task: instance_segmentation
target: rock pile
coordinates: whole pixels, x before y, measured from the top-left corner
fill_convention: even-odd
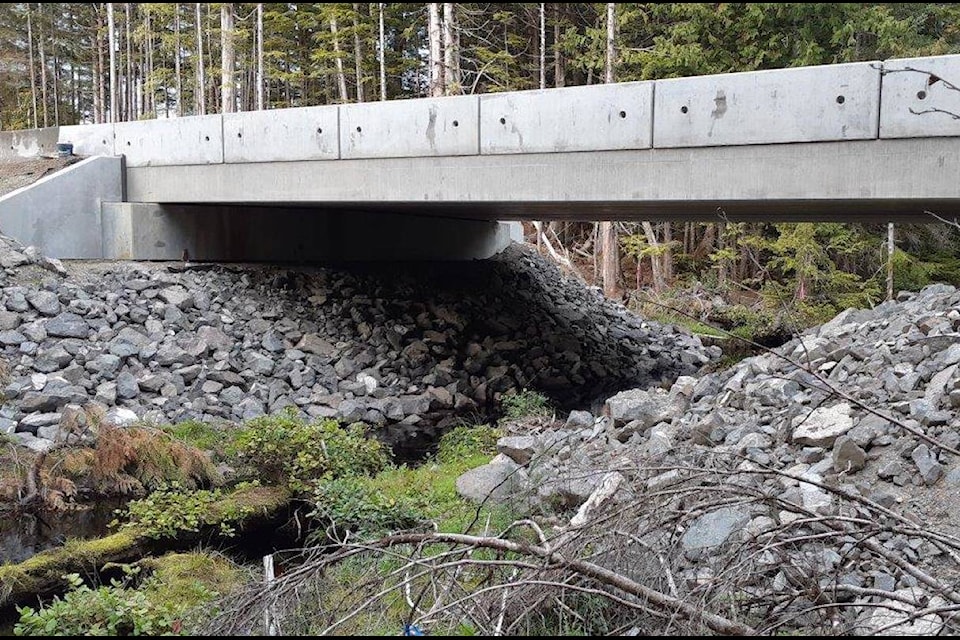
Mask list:
[[[711,355],[697,339],[672,328],[644,322],[579,283],[565,280],[552,265],[518,246],[492,261],[442,265],[370,265],[338,269],[251,267],[178,268],[146,264],[75,264],[66,278],[62,266],[6,239],[1,242],[0,347],[8,368],[0,430],[37,449],[48,447],[67,408],[94,402],[116,410],[111,418],[123,421],[139,418],[159,423],[189,419],[239,421],[292,406],[312,416],[365,422],[378,426],[392,444],[427,436],[459,419],[490,413],[503,393],[524,387],[544,391],[563,405],[576,405],[629,386],[661,383],[698,369]],[[23,272],[33,261],[53,271]]]
[[[630,508],[647,541],[656,540],[691,592],[729,578],[730,558],[719,551],[752,545],[753,554],[737,559],[756,570],[749,593],[787,594],[796,587],[797,601],[782,611],[816,610],[804,588],[822,589],[821,599],[878,603],[878,594],[888,593],[901,612],[865,607],[845,610],[843,620],[849,629],[878,629],[884,625],[911,634],[922,621],[927,632],[942,630],[944,616],[928,614],[911,623],[908,616],[939,597],[911,566],[951,584],[957,570],[935,535],[960,533],[960,469],[956,453],[960,445],[960,290],[939,284],[868,310],[849,310],[771,353],[745,359],[731,369],[699,378],[682,377],[669,389],[627,390],[610,397],[601,416],[572,411],[566,423],[546,429],[523,429],[499,442],[500,455],[490,464],[459,479],[462,494],[478,499],[490,493],[539,513],[577,510],[572,525],[584,525],[604,501],[608,510]]]

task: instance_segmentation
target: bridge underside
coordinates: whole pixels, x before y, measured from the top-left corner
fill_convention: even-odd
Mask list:
[[[805,143],[727,147],[483,156],[283,162],[150,167],[130,167],[126,170],[128,202],[192,205],[242,205],[300,210],[304,216],[333,212],[367,212],[480,220],[683,220],[936,222],[931,213],[950,219],[960,216],[960,198],[956,197],[960,176],[960,137]]]

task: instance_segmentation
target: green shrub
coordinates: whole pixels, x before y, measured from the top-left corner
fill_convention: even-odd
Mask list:
[[[17,610],[21,618],[13,630],[16,636],[72,636],[173,635],[181,633],[180,607],[156,605],[144,592],[125,588],[122,582],[114,580],[110,586],[104,586],[94,589],[84,584],[77,574],[65,576],[72,588],[62,598],[57,597],[49,604],[36,609],[21,606]]]
[[[126,515],[127,521],[121,524],[114,520],[114,526],[118,526],[122,529],[129,529],[153,539],[173,538],[182,533],[199,532],[203,526],[218,525],[222,535],[231,536],[235,533],[231,523],[239,520],[248,514],[240,507],[233,513],[223,514],[224,494],[219,490],[208,490],[184,491],[177,485],[164,485],[144,498],[132,501],[128,504],[125,512],[117,512]]]
[[[496,454],[496,444],[502,433],[501,429],[492,428],[486,425],[478,426],[458,426],[442,436],[439,442],[436,457],[438,461],[445,464],[456,463],[477,456],[492,456]]]
[[[388,455],[380,443],[365,436],[362,426],[355,425],[344,429],[336,421],[330,420],[307,423],[293,411],[286,411],[277,415],[261,417],[250,421],[236,433],[232,445],[233,452],[256,470],[258,476],[270,482],[287,485],[296,492],[308,491],[320,480],[327,480],[350,475],[369,475],[384,469],[389,463]]]
[[[379,486],[371,478],[350,476],[319,482],[312,493],[312,499],[315,509],[310,515],[337,529],[341,533],[347,531],[365,536],[373,536],[387,531],[410,528],[423,519],[412,498],[406,495],[391,497],[384,494]]]
[[[522,391],[504,396],[501,401],[504,418],[514,420],[529,417],[546,417],[552,415],[553,411],[546,396],[533,390],[525,389]]]

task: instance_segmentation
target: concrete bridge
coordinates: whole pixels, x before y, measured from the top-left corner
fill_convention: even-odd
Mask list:
[[[484,258],[499,250],[517,229],[500,221],[567,219],[657,220],[662,219],[934,221],[928,210],[946,217],[960,216],[960,56],[942,56],[534,91],[288,109],[100,125],[75,126],[0,133],[0,160],[54,152],[57,142],[72,142],[76,154],[92,157],[0,200],[0,229],[54,256],[73,258],[179,259],[185,249],[194,260],[291,260],[389,258]]]

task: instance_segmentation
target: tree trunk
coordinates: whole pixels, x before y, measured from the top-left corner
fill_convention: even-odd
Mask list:
[[[546,89],[546,14],[545,3],[539,3],[539,89]]]
[[[359,26],[359,11],[360,13],[359,3],[353,3],[353,20],[354,52],[356,87],[356,98],[358,103],[364,102],[364,93],[362,64],[362,50]]]
[[[34,55],[34,49],[31,11],[29,3],[26,10],[27,26],[27,33],[29,57],[29,69],[31,90],[32,110],[32,124],[33,128],[38,128],[38,101]]]
[[[197,44],[196,80],[197,86],[195,100],[195,110],[198,115],[206,115],[206,88],[203,45],[203,29],[201,11],[201,3],[195,3],[196,40]]]
[[[440,14],[439,3],[428,3],[428,16],[429,20],[428,29],[429,51],[429,96],[434,97],[443,96],[445,82],[443,68]]]
[[[335,57],[335,61],[337,84],[340,98],[340,102],[345,103],[348,101],[348,96],[344,69],[340,46],[339,47],[338,30],[336,16],[332,15],[330,19],[330,28],[332,36]]]
[[[617,287],[620,268],[618,240],[615,223],[611,221],[601,221],[600,226],[600,248],[602,256],[601,273],[604,294],[608,297],[612,298],[617,296]]]
[[[109,64],[110,111],[110,122],[117,122],[119,105],[117,91],[117,70],[115,21],[113,3],[107,3],[108,30]]]
[[[108,121],[106,113],[107,109],[106,94],[106,80],[103,45],[103,15],[99,10],[97,13],[97,49],[98,71],[97,77],[100,112],[98,123],[104,123]]]
[[[132,10],[131,3],[125,3],[125,13],[126,23],[125,27],[126,37],[126,71],[124,101],[125,120],[132,120],[136,118],[135,113],[135,95],[131,29],[132,19]]]
[[[47,69],[44,42],[43,17],[44,12],[42,3],[37,3],[39,15],[38,30],[38,48],[41,76],[42,121],[44,127],[49,126],[48,111],[47,78]]]
[[[152,27],[152,22],[150,12],[145,12],[145,33],[144,48],[146,60],[146,70],[144,76],[144,89],[146,101],[146,110],[151,113],[153,118],[157,118],[156,99],[156,88],[154,85],[154,57]]]
[[[235,81],[236,57],[234,31],[234,8],[233,3],[222,3],[221,8],[221,113],[232,113],[236,111],[236,86]]]
[[[668,284],[672,281],[673,277],[672,227],[670,222],[662,222],[662,236],[664,246],[662,256],[663,275],[666,283]]]
[[[443,3],[443,36],[444,58],[444,74],[445,94],[461,93],[460,64],[459,60],[460,56],[458,41],[458,29],[455,3]]]
[[[265,86],[264,63],[264,40],[263,17],[263,4],[258,2],[257,7],[256,40],[257,42],[256,61],[256,110],[262,110],[265,108]]]
[[[181,36],[180,3],[174,4],[174,27],[175,31],[174,54],[175,83],[176,93],[176,114],[178,117],[183,115],[183,90],[182,75],[181,52]]]
[[[378,18],[379,26],[378,49],[378,54],[380,85],[380,101],[387,101],[386,71],[385,58],[385,36],[384,13],[384,3],[378,3]]]
[[[603,289],[606,296],[611,297],[616,296],[620,268],[619,251],[619,245],[615,223],[611,221],[604,221],[600,223],[601,248],[603,257],[602,264],[602,271]],[[615,9],[615,4],[607,3],[607,50],[605,77],[607,83],[614,83],[615,45],[616,25],[614,17]]]
[[[662,246],[657,237],[655,230],[650,222],[644,221],[642,225],[648,246],[653,250],[650,255],[651,263],[651,271],[654,291],[658,293],[662,292],[665,287],[665,271],[663,267],[663,261]]]
[[[560,3],[554,3],[554,58],[554,87],[565,87],[565,63],[561,47],[560,37],[561,35],[561,12],[564,5]]]
[[[605,83],[615,83],[616,48],[615,44],[617,29],[615,13],[616,7],[616,3],[607,3],[606,32],[606,50]]]
[[[61,63],[59,58],[57,48],[58,38],[54,38],[51,43],[52,47],[53,63],[52,67],[53,81],[53,98],[54,126],[60,126],[60,116],[61,86],[60,73]]]

